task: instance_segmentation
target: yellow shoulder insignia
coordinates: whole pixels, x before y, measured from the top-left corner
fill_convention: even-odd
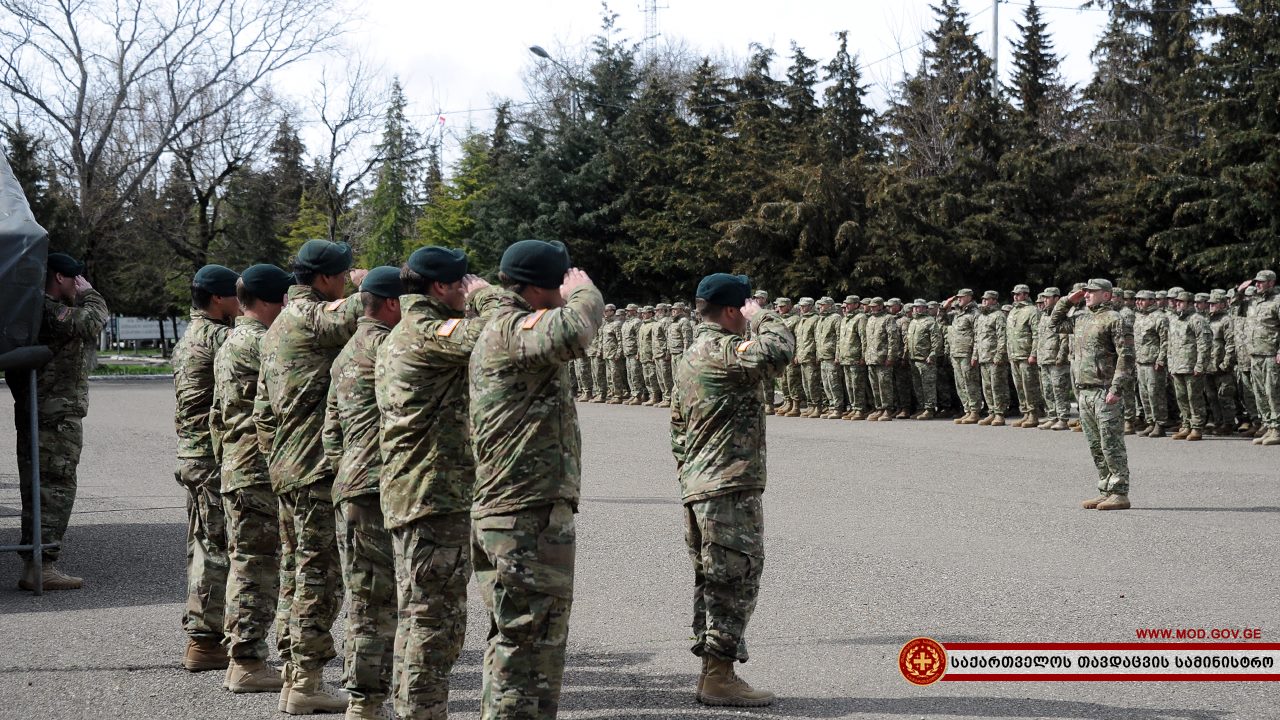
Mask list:
[[[736,347],[736,351],[738,354],[742,354],[756,342],[753,340],[748,340],[741,343]]]
[[[546,313],[546,309],[540,309],[526,317],[526,318],[522,324],[522,330],[528,330],[533,329],[536,325]]]
[[[456,327],[460,324],[460,320],[455,318],[446,321],[437,329],[437,335],[443,337],[449,337],[454,331]]]
[[[345,301],[345,297],[341,299],[336,300],[329,302],[326,306],[326,310],[331,312],[339,310],[342,306]]]

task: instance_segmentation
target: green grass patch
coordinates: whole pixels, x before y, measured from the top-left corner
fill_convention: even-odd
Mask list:
[[[119,376],[142,375],[171,375],[173,371],[171,365],[167,364],[158,365],[152,364],[143,365],[125,364],[100,364],[90,372],[90,376]]]

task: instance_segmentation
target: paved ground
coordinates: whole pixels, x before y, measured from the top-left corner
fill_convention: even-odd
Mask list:
[[[750,680],[781,695],[768,711],[712,711],[693,702],[697,660],[687,652],[690,579],[663,410],[581,405],[585,474],[579,528],[578,576],[562,717],[607,719],[686,717],[1195,719],[1280,717],[1275,690],[1269,683],[1040,683],[908,685],[899,675],[895,657],[903,641],[922,633],[944,641],[1131,641],[1136,627],[1262,627],[1271,643],[1280,635],[1280,582],[1277,578],[1280,453],[1224,438],[1190,444],[1130,438],[1135,510],[1118,514],[1076,509],[1092,492],[1092,470],[1081,434],[956,426],[946,422],[875,424],[783,418],[769,419],[768,559],[759,607],[750,629],[751,662],[742,669]],[[185,513],[172,473],[172,393],[165,383],[94,383],[76,516],[66,539],[66,570],[85,576],[86,590],[36,598],[13,589],[19,566],[15,555],[0,556],[0,718],[276,718],[274,696],[233,696],[221,689],[218,674],[189,675],[180,669]],[[477,718],[484,611],[473,599],[466,649],[454,674],[451,707],[456,718]],[[0,466],[0,539],[15,537],[19,505],[14,462]],[[0,450],[12,459],[12,435],[4,432]],[[327,673],[336,682],[340,670],[336,660]]]

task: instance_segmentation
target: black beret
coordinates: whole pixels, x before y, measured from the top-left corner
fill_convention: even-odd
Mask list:
[[[741,307],[751,294],[749,278],[745,275],[732,275],[725,273],[716,273],[704,277],[698,285],[695,296],[711,304],[728,307]]]
[[[379,266],[370,270],[360,285],[360,291],[370,293],[375,296],[383,298],[397,298],[404,293],[399,269],[391,266]]]
[[[252,297],[265,302],[282,303],[289,287],[296,283],[293,275],[274,265],[268,264],[258,264],[245,269],[241,276],[241,282],[245,291]]]
[[[512,244],[504,253],[500,262],[500,271],[514,282],[550,289],[560,287],[566,273],[571,267],[569,254],[564,244],[559,241],[546,242],[534,239],[525,239]]]
[[[458,282],[468,271],[468,260],[465,251],[435,246],[427,246],[416,250],[410,255],[406,264],[411,270],[429,281],[448,283]]]
[[[83,274],[85,270],[84,264],[66,253],[55,252],[48,255],[47,260],[47,266],[50,271],[62,274],[69,277],[75,277]]]
[[[195,274],[192,281],[192,286],[209,292],[216,296],[231,297],[236,295],[236,282],[240,276],[234,271],[224,266],[215,264],[210,264],[202,267]]]
[[[295,264],[298,269],[324,275],[339,275],[352,267],[352,249],[345,243],[336,243],[320,239],[312,239],[304,243],[298,252]]]

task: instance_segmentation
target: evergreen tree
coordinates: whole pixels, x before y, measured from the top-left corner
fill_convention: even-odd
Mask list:
[[[19,120],[12,124],[4,123],[2,129],[7,159],[22,189],[36,221],[49,233],[50,249],[68,251],[79,254],[80,248],[76,232],[78,217],[74,199],[59,180],[56,168],[39,137],[30,132]]]
[[[421,138],[406,117],[407,100],[398,79],[393,82],[377,154],[381,158],[375,188],[364,206],[368,225],[368,234],[362,240],[359,257],[361,264],[367,267],[382,265],[400,266],[405,259],[408,240],[413,236],[419,210],[419,190],[424,162],[422,155],[423,147]]]

